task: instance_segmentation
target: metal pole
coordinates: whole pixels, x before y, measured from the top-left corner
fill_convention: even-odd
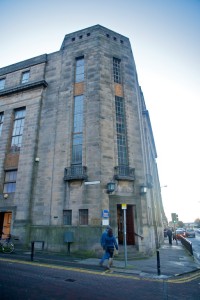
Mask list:
[[[125,267],[127,267],[127,248],[126,233],[126,209],[124,209],[124,248],[125,262]]]
[[[70,242],[68,242],[68,252],[67,252],[69,256],[70,254]]]
[[[157,274],[160,275],[161,274],[160,269],[160,259],[159,250],[157,250]]]
[[[33,261],[34,253],[34,241],[32,241],[31,244],[31,261]]]

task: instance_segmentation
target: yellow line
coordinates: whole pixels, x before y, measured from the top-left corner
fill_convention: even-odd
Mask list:
[[[185,276],[185,277],[178,278],[168,279],[167,282],[174,283],[183,283],[192,281],[197,279],[200,278],[200,272],[193,274]]]
[[[140,280],[141,279],[135,276],[131,276],[127,275],[127,276],[119,274],[109,273],[103,272],[101,273],[97,271],[92,270],[88,270],[75,267],[60,266],[56,265],[52,265],[34,262],[20,261],[12,259],[10,259],[0,258],[0,261],[4,261],[12,263],[16,263],[21,264],[30,265],[44,267],[54,269],[66,270],[71,271],[82,273],[92,274],[97,275],[102,275],[114,277],[127,278],[136,280]]]

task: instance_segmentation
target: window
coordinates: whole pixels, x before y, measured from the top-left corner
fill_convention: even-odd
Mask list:
[[[6,171],[5,174],[4,188],[3,192],[6,193],[11,193],[15,192],[16,186],[17,170],[14,170],[10,171]]]
[[[85,81],[84,80],[84,57],[79,57],[81,58],[77,58],[76,61],[76,68],[75,77],[75,81],[76,83],[81,82]]]
[[[72,164],[82,164],[82,150],[83,130],[83,95],[79,95],[81,96],[75,96],[74,101],[74,118],[73,135],[72,154]]]
[[[1,78],[3,79],[0,79],[0,90],[3,90],[5,87],[5,78]]]
[[[113,68],[114,82],[119,83],[121,83],[121,75],[120,66],[121,60],[116,58],[113,58]]]
[[[4,115],[5,114],[1,112],[0,115],[0,137],[1,135],[3,125]]]
[[[27,83],[29,80],[30,75],[30,71],[27,71],[22,73],[22,78],[21,83]]]
[[[117,137],[118,157],[118,162],[120,166],[123,165],[128,165],[127,146],[126,126],[125,121],[125,110],[124,105],[123,98],[119,97],[116,96],[115,98],[116,118],[116,125]]]
[[[88,209],[80,209],[79,212],[79,224],[82,225],[88,225]]]
[[[13,128],[11,144],[11,150],[15,152],[15,151],[19,151],[21,147],[22,141],[22,137],[24,125],[25,115],[26,109],[24,108],[19,109],[15,110],[14,120],[14,124]]]
[[[64,210],[63,213],[63,224],[66,225],[72,225],[72,210]]]

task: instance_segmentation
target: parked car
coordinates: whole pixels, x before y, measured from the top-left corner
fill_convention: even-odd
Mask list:
[[[185,237],[185,230],[183,229],[177,229],[176,232],[176,238],[179,239],[180,239],[181,236]]]
[[[195,231],[192,229],[186,229],[185,236],[188,237],[194,237],[195,239]]]
[[[176,228],[176,230],[181,230],[185,232],[187,230],[184,228]]]

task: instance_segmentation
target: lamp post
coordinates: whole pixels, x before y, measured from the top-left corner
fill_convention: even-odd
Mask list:
[[[160,188],[169,187],[166,185],[162,185],[164,186],[160,186]]]

